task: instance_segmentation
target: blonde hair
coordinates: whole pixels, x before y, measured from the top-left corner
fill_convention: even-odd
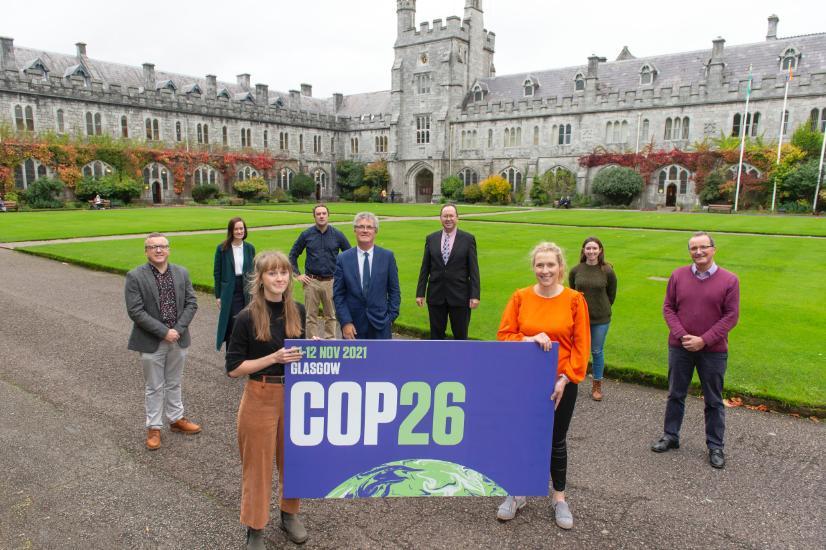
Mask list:
[[[249,288],[251,299],[247,306],[252,320],[256,340],[266,342],[271,340],[270,314],[268,309],[264,292],[263,274],[273,270],[285,270],[289,272],[289,282],[282,296],[284,307],[285,331],[287,337],[294,338],[300,337],[302,330],[300,314],[292,293],[293,277],[291,265],[286,255],[278,251],[271,251],[257,254],[254,260],[254,271],[249,283]]]
[[[530,254],[531,265],[532,269],[535,264],[536,256],[540,253],[551,253],[556,255],[557,261],[559,268],[558,282],[563,283],[567,270],[567,266],[562,248],[555,244],[554,242],[539,242],[532,250]]]

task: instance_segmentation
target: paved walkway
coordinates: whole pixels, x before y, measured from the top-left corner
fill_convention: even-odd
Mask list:
[[[212,297],[199,293],[200,308],[192,327],[193,341],[183,385],[188,416],[204,425],[204,433],[189,437],[163,432],[163,449],[150,453],[144,449],[142,376],[135,355],[125,349],[130,324],[123,307],[123,278],[0,249],[0,466],[0,548],[241,548],[243,535],[239,523],[239,463],[234,422],[243,384],[222,374],[222,355],[212,348],[217,311]],[[719,472],[708,467],[702,432],[702,402],[690,397],[681,449],[657,456],[647,448],[660,432],[665,393],[659,390],[608,381],[603,403],[593,403],[582,390],[570,434],[569,501],[577,523],[568,533],[554,527],[549,498],[533,498],[514,521],[502,525],[493,518],[499,500],[482,498],[433,498],[303,502],[303,515],[311,536],[306,548],[669,548],[822,548],[826,535],[826,484],[823,473],[826,444],[824,425],[787,416],[736,409],[728,410],[728,468]],[[280,529],[267,529],[270,549],[289,547]]]

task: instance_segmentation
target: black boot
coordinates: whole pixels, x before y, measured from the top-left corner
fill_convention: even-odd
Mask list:
[[[287,534],[289,539],[296,544],[303,544],[308,539],[308,534],[297,514],[291,514],[281,511],[281,527]]]
[[[263,530],[259,530],[248,527],[246,537],[246,543],[245,548],[248,550],[265,550],[265,544],[264,539]]]

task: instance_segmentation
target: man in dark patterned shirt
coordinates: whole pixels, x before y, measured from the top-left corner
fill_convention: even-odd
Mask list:
[[[181,394],[181,379],[186,356],[190,341],[188,327],[197,309],[196,297],[186,269],[168,262],[169,252],[169,242],[161,233],[151,233],[145,241],[145,254],[149,262],[130,271],[126,277],[125,294],[127,313],[134,323],[129,342],[129,349],[139,352],[144,374],[147,439],[146,443],[147,449],[154,450],[160,447],[160,431],[163,425],[164,412],[170,424],[170,430],[190,434],[200,433],[201,427],[185,418]]]

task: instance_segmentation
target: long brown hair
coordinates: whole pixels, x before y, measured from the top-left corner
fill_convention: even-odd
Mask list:
[[[234,239],[233,231],[235,226],[237,222],[241,222],[244,226],[244,235],[242,240],[246,240],[248,232],[246,224],[244,220],[240,217],[234,217],[229,220],[227,231],[227,235],[226,239],[222,242],[222,251],[228,250],[232,243]]]
[[[287,287],[282,296],[284,307],[285,328],[286,336],[292,338],[300,337],[302,332],[300,313],[292,294],[293,277],[291,265],[286,255],[277,251],[270,251],[257,254],[254,260],[254,271],[249,283],[251,300],[247,307],[250,312],[256,340],[266,342],[271,340],[270,316],[264,292],[263,274],[269,271],[284,269],[290,273],[290,278]]]
[[[598,245],[600,249],[599,256],[598,254],[597,263],[604,272],[606,265],[611,267],[611,264],[606,263],[604,257],[604,247],[602,242],[596,237],[592,236],[587,238],[583,241],[580,258],[580,263],[586,263],[586,257],[584,249],[586,245],[592,242]]]

